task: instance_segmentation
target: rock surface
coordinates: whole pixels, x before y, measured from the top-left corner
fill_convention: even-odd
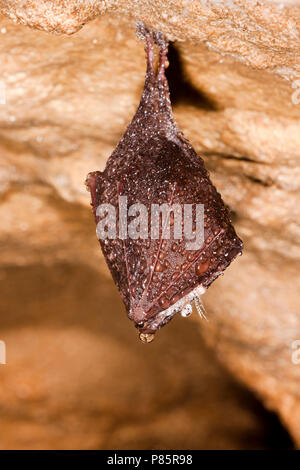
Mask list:
[[[126,320],[98,248],[84,180],[87,172],[102,168],[133,114],[138,102],[144,79],[144,56],[142,44],[135,39],[132,17],[145,20],[178,41],[171,50],[169,76],[176,120],[197,151],[203,154],[212,179],[232,211],[235,226],[246,246],[245,252],[209,290],[204,298],[210,322],[201,322],[201,333],[222,362],[244,383],[258,394],[266,406],[277,412],[300,447],[300,366],[293,362],[293,343],[300,338],[299,291],[299,221],[300,99],[298,75],[299,53],[299,7],[289,2],[245,2],[185,2],[188,14],[180,17],[183,2],[118,2],[119,12],[108,12],[71,37],[52,35],[26,28],[2,17],[0,26],[1,88],[0,121],[0,189],[1,337],[7,342],[9,366],[2,372],[1,405],[5,407],[6,431],[1,447],[63,446],[80,447],[92,416],[93,423],[86,447],[134,446],[137,438],[140,446],[195,447],[247,447],[248,443],[226,439],[226,426],[218,428],[216,422],[226,423],[231,415],[236,435],[246,436],[265,427],[251,407],[230,402],[228,415],[221,412],[223,396],[240,394],[201,344],[197,326],[190,318],[183,334],[179,319],[158,337],[155,344],[137,360],[142,346],[135,344],[135,332]],[[116,2],[94,2],[93,8],[86,2],[46,2],[50,10],[40,11],[41,2],[0,1],[2,13],[36,28],[71,34],[99,13],[116,8]],[[171,362],[161,366],[161,357],[173,341],[174,362],[189,362],[189,373],[172,371]],[[114,381],[128,366],[133,361],[147,386],[138,389],[138,376]],[[204,433],[213,403],[220,403],[211,432]],[[165,382],[166,401],[159,402],[157,388],[165,373],[171,374]],[[141,405],[129,412],[126,404],[137,388]],[[187,434],[193,432],[195,409],[199,409],[200,426],[192,440]],[[61,440],[75,424],[78,428],[73,441]],[[168,415],[168,424],[175,432],[165,439],[164,412]],[[183,421],[185,425],[185,438],[178,438]],[[89,398],[79,413],[75,411],[84,400],[84,395]],[[209,405],[200,405],[209,390]],[[15,436],[15,424],[18,419],[22,424]],[[174,397],[167,392],[176,383]]]
[[[291,443],[274,417],[267,414],[251,394],[237,385],[217,363],[212,354],[203,346],[196,324],[177,317],[165,332],[150,348],[138,341],[136,329],[130,327],[117,292],[109,278],[85,265],[56,263],[53,267],[36,264],[20,268],[12,267],[1,271],[1,338],[5,339],[7,347],[7,366],[1,366],[0,387],[1,418],[0,423],[0,449],[144,449],[179,448],[226,449],[255,448],[264,449],[290,447]]]

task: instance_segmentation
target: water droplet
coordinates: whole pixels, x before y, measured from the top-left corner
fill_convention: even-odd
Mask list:
[[[147,344],[153,341],[155,337],[155,335],[154,334],[146,333],[140,333],[139,336],[140,341],[145,344]]]
[[[167,298],[163,297],[162,296],[159,302],[160,306],[165,309],[169,307],[169,302]]]
[[[173,304],[180,300],[180,296],[179,294],[175,294],[172,298],[171,301]]]
[[[195,269],[197,275],[201,275],[202,273],[206,272],[209,266],[209,262],[203,263],[200,262],[196,264]]]
[[[163,271],[163,267],[162,263],[159,262],[161,261],[158,261],[155,267],[155,272],[161,272]]]
[[[184,306],[181,312],[181,316],[183,317],[187,317],[191,315],[192,311],[192,305],[190,304],[188,304]]]

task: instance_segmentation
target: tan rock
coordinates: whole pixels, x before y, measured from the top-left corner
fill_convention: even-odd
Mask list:
[[[268,415],[250,393],[238,386],[219,365],[200,339],[199,332],[194,323],[178,317],[149,348],[137,340],[137,332],[129,325],[120,299],[110,279],[83,264],[57,263],[53,267],[40,264],[2,269],[0,306],[5,315],[1,315],[1,337],[7,344],[7,366],[1,365],[0,388],[1,417],[0,424],[0,449],[162,449],[182,448],[225,449],[286,447],[291,444],[276,420]]]

